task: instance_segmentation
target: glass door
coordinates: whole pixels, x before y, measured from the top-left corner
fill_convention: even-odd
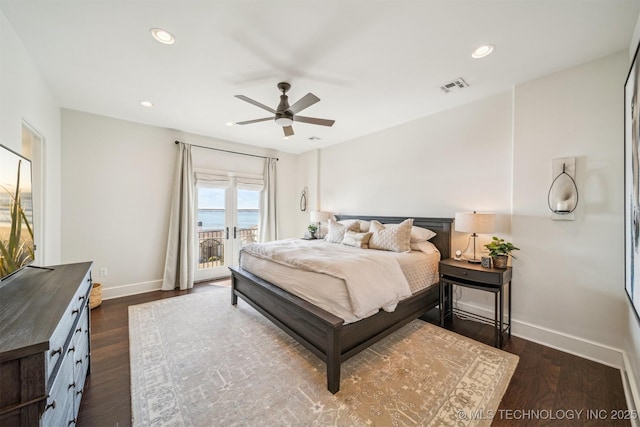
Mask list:
[[[197,254],[196,261],[197,265],[195,270],[194,279],[198,281],[228,276],[228,261],[231,256],[229,245],[229,211],[227,207],[228,190],[227,188],[204,185],[196,185],[196,216],[196,250]]]
[[[234,247],[234,260],[237,264],[239,257],[239,252],[241,248],[248,244],[258,242],[259,238],[260,210],[259,212],[260,196],[261,192],[255,190],[242,188],[242,184],[238,184],[236,191],[237,208],[235,218],[236,228],[234,230],[236,238],[236,243]]]
[[[261,192],[239,183],[233,176],[226,185],[218,185],[206,183],[196,185],[196,234],[196,241],[197,263],[194,277],[195,281],[201,281],[229,276],[228,266],[234,266],[238,264],[239,252],[244,245],[258,241],[260,217],[259,204]]]

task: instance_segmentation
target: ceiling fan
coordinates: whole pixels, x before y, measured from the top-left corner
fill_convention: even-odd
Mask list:
[[[261,108],[275,115],[274,117],[270,117],[238,122],[235,124],[244,125],[271,120],[275,120],[276,124],[282,126],[285,137],[295,135],[292,126],[293,121],[325,126],[332,126],[335,121],[331,120],[301,116],[296,114],[321,100],[310,92],[291,106],[289,106],[288,99],[286,92],[290,89],[291,85],[285,82],[280,82],[277,86],[282,93],[280,96],[280,102],[276,110],[249,98],[243,95],[235,95],[235,97]]]

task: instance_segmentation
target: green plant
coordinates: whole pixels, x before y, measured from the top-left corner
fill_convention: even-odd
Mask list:
[[[316,232],[318,228],[317,225],[313,224],[311,224],[307,226],[308,230],[312,233],[314,233]]]
[[[493,257],[502,255],[506,256],[511,255],[515,259],[517,258],[510,253],[515,250],[521,250],[515,246],[511,243],[503,241],[505,240],[494,236],[491,242],[484,245],[489,251],[489,256]]]
[[[11,226],[8,237],[4,240],[0,240],[0,277],[8,274],[24,266],[34,259],[33,246],[21,235],[23,226],[26,227],[29,234],[29,238],[33,241],[33,231],[21,203],[20,180],[20,175],[21,161],[18,161],[18,167],[15,194],[3,187],[11,198],[9,209],[11,220]]]

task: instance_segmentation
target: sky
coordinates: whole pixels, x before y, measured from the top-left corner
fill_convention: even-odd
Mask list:
[[[198,187],[198,209],[225,209],[225,189],[216,188]],[[238,209],[259,209],[259,198],[260,192],[255,191],[238,189]]]

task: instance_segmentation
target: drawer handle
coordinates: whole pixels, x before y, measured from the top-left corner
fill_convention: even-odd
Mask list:
[[[82,332],[82,327],[78,327],[75,331],[75,333]]]
[[[60,347],[59,348],[50,352],[50,356],[53,357],[57,354],[61,354],[63,349],[64,348]]]
[[[45,410],[46,411],[50,409],[55,409],[56,405],[56,401],[54,399],[51,403],[46,405]]]
[[[69,352],[74,352],[75,351],[75,347],[70,347],[68,351]]]
[[[74,419],[72,419],[68,422],[68,426],[75,425],[77,421],[76,421],[75,417]]]
[[[78,364],[82,364],[83,363],[82,359],[80,359],[76,361],[76,366]]]
[[[81,296],[79,296],[78,299],[79,301],[83,301],[85,298],[85,296],[83,295]]]
[[[80,395],[83,394],[83,390],[80,390],[76,392],[76,395]]]
[[[72,312],[73,315],[77,315],[79,313],[79,309],[74,309]]]
[[[74,383],[76,382],[69,384],[68,389],[75,388],[76,384]]]

